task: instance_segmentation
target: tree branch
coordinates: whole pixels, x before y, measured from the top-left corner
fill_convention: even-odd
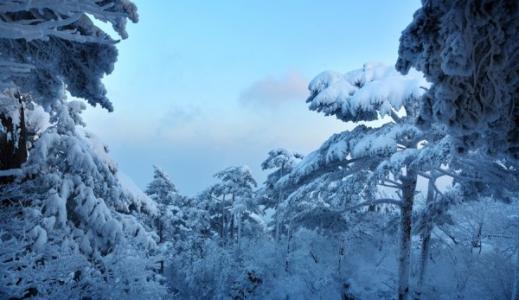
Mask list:
[[[384,204],[397,205],[395,206],[401,207],[401,201],[399,200],[388,198],[384,198],[380,199],[374,200],[369,200],[350,207],[345,210],[351,210],[359,208],[365,206],[375,205]]]

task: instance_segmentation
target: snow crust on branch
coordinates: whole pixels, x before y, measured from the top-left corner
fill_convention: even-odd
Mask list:
[[[372,121],[384,116],[391,116],[391,112],[397,112],[409,102],[421,97],[429,85],[419,72],[413,71],[403,77],[394,68],[379,64],[365,64],[362,69],[355,70],[344,74],[328,71],[320,74],[310,82],[309,89],[311,94],[307,100],[310,109],[329,115],[333,115],[344,121]]]
[[[33,0],[29,1],[19,0],[4,0],[0,5],[0,38],[33,40],[37,39],[46,40],[51,36],[82,43],[86,42],[107,43],[113,42],[108,36],[99,30],[81,31],[69,25],[77,24],[92,26],[92,22],[86,15],[90,15],[101,21],[111,23],[115,31],[124,39],[128,37],[126,30],[126,18],[137,23],[138,17],[136,6],[128,0],[112,0],[108,1],[88,0]]]
[[[92,0],[35,0],[31,1],[7,0],[0,3],[0,70],[0,91],[9,88],[15,88],[32,96],[34,100],[41,104],[48,110],[54,99],[58,98],[62,88],[66,88],[73,96],[85,99],[94,106],[98,104],[110,111],[114,110],[112,104],[106,96],[106,90],[101,80],[104,75],[112,72],[117,56],[116,41],[94,24],[91,18],[110,23],[122,39],[127,38],[126,27],[127,19],[137,23],[138,17],[135,5],[127,0],[108,0],[104,1]]]
[[[494,156],[503,152],[519,158],[519,79],[519,4],[513,0],[484,1],[424,0],[420,9],[415,12],[413,22],[404,30],[400,39],[399,57],[395,68],[406,75],[412,67],[422,72],[433,85],[426,93],[420,114],[420,121],[423,126],[428,126],[437,121],[447,126],[451,135],[456,138],[458,151],[465,153],[470,149],[481,148]]]

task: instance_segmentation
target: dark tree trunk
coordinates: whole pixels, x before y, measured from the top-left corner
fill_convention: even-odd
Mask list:
[[[229,231],[230,241],[233,242],[234,242],[234,233],[236,224],[235,223],[235,215],[233,211],[232,210],[233,205],[234,207],[235,199],[235,195],[234,192],[231,196],[231,205],[230,203],[231,210],[229,213],[229,219],[230,217],[229,224]]]
[[[400,255],[399,256],[399,275],[398,298],[400,300],[408,299],[409,293],[410,261],[411,255],[411,242],[412,220],[412,216],[414,197],[416,187],[417,177],[416,171],[408,170],[408,172],[402,179],[402,196],[401,219]]]
[[[417,300],[422,297],[423,287],[426,272],[429,258],[429,254],[431,238],[431,233],[433,226],[432,219],[427,218],[421,237],[422,239],[422,243],[420,257],[417,286],[415,293],[415,299]],[[428,188],[426,202],[426,206],[428,209],[434,199],[434,186],[436,177],[431,176],[428,183]]]
[[[222,222],[221,227],[222,225],[221,237],[224,244],[226,244],[226,240],[227,236],[226,229],[227,223],[226,225],[226,220],[225,201],[225,195],[223,195],[222,198],[221,208],[222,220],[221,220]]]
[[[231,241],[234,241],[234,236],[235,218],[233,214],[230,214],[229,231],[229,237]]]
[[[23,163],[27,160],[27,131],[25,121],[24,107],[20,96],[19,100],[20,104],[19,114],[20,114],[20,123],[16,125],[11,117],[4,115],[0,115],[0,119],[3,129],[0,133],[0,170],[4,170],[20,168]],[[0,177],[0,184],[4,184],[13,180],[12,176]]]
[[[515,266],[513,282],[512,295],[511,299],[514,300],[519,300],[519,233],[516,237],[516,241],[517,243],[516,247],[515,260]]]

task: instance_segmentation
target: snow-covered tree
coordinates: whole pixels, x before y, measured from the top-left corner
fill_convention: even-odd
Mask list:
[[[294,153],[282,148],[277,149],[274,149],[268,152],[268,156],[266,160],[262,162],[261,166],[263,170],[271,170],[271,173],[268,175],[263,187],[258,192],[258,197],[261,204],[265,206],[266,209],[272,209],[274,212],[274,224],[275,239],[279,240],[281,222],[278,208],[279,204],[283,201],[286,196],[282,190],[276,189],[276,184],[280,178],[290,173],[295,166],[300,162],[304,155],[298,153]]]
[[[517,34],[515,30],[519,25],[517,21],[518,10],[517,5],[509,1],[484,2],[464,1],[424,1],[422,8],[416,12],[413,21],[402,34],[397,67],[404,74],[412,67],[422,71],[428,80],[432,83],[421,104],[418,124],[426,128],[440,124],[448,129],[447,133],[454,138],[451,148],[464,155],[456,157],[465,183],[464,192],[471,193],[471,198],[479,198],[490,193],[495,199],[508,200],[512,199],[509,192],[516,189],[518,148],[517,123],[519,112],[515,104],[519,85],[513,78],[519,67],[518,59],[514,56]],[[460,176],[452,176],[458,180]]]
[[[415,295],[419,299],[427,266],[431,232],[434,224],[445,219],[447,208],[458,201],[474,198],[474,194],[469,195],[469,191],[493,195],[498,199],[509,199],[514,196],[517,179],[516,164],[506,158],[495,160],[480,152],[472,152],[460,158],[455,151],[456,139],[451,137],[441,124],[432,124],[428,127],[417,127],[421,119],[420,110],[429,85],[420,74],[412,70],[405,76],[400,76],[394,69],[376,65],[367,65],[362,69],[343,75],[329,72],[321,74],[310,83],[310,109],[332,115],[344,121],[360,122],[379,121],[375,126],[357,125],[353,130],[334,135],[316,151],[310,154],[287,176],[278,181],[278,188],[291,191],[286,203],[286,211],[293,215],[290,219],[295,220],[309,214],[309,220],[319,220],[310,213],[317,208],[332,212],[335,218],[328,215],[325,219],[332,220],[335,227],[346,224],[342,214],[345,210],[356,210],[365,206],[375,210],[378,205],[395,205],[400,210],[399,298],[407,298],[410,292],[411,250],[411,239],[414,208],[418,192],[423,192],[425,207],[421,210],[417,230],[421,233],[422,243]],[[439,178],[453,180],[458,185],[452,191],[448,190],[449,183],[440,189],[437,184]],[[419,179],[428,182],[427,188],[420,190],[417,186]],[[500,182],[498,178],[507,178]],[[388,196],[394,193],[397,197]]]
[[[515,0],[487,1],[462,1],[424,0],[421,7],[414,15],[413,22],[402,32],[397,69],[406,74],[412,67],[423,72],[425,76],[432,84],[422,102],[419,120],[423,125],[430,125],[438,121],[447,126],[451,135],[457,138],[457,151],[465,153],[474,148],[483,148],[485,152],[495,155],[505,152],[515,158],[519,158],[519,108],[516,104],[518,100],[519,82],[516,77],[519,70],[518,44],[519,36],[519,8]]]
[[[136,8],[130,1],[120,0],[98,1],[94,0],[38,1],[5,0],[0,3],[0,97],[2,129],[0,133],[0,169],[8,169],[18,167],[26,160],[25,127],[23,116],[25,101],[29,97],[49,111],[60,96],[64,87],[71,95],[85,99],[92,105],[98,104],[109,110],[113,109],[101,80],[104,75],[112,72],[117,56],[116,41],[94,24],[92,18],[112,24],[115,31],[123,38],[127,37],[125,26],[127,19],[136,22],[138,18]],[[1,135],[12,135],[10,140],[1,139]],[[20,131],[15,135],[9,133]]]
[[[326,221],[334,220],[334,226],[346,223],[341,214],[344,210],[358,209],[364,206],[395,205],[400,208],[401,216],[400,221],[399,298],[406,298],[409,292],[411,240],[413,204],[415,200],[417,179],[420,169],[414,162],[419,158],[420,148],[428,138],[432,138],[428,132],[421,131],[414,125],[416,108],[428,85],[421,75],[415,71],[404,77],[392,68],[376,64],[367,64],[362,69],[343,74],[327,72],[321,74],[311,81],[309,87],[311,94],[307,101],[311,110],[322,112],[326,115],[334,115],[345,122],[374,121],[386,116],[391,119],[378,127],[368,127],[364,125],[357,125],[353,130],[332,136],[320,149],[306,156],[300,164],[295,167],[293,171],[279,182],[280,188],[293,189],[287,200],[286,206],[297,207],[296,214],[293,209],[287,210],[297,218],[307,214],[317,208],[325,209],[330,216],[323,217]],[[391,191],[396,192],[397,197],[386,196]],[[310,220],[318,220],[315,215]]]
[[[148,186],[145,192],[156,202],[158,203],[167,205],[172,203],[174,196],[178,194],[178,192],[174,184],[170,178],[163,170],[156,166],[153,166],[154,170],[153,179]]]
[[[179,212],[179,207],[172,208],[177,204],[175,200],[180,197],[175,186],[167,174],[158,167],[154,166],[154,172],[153,179],[148,186],[145,192],[153,200],[158,204],[158,215],[154,222],[154,226],[157,231],[159,238],[159,244],[167,240],[171,240],[171,236],[165,237],[170,234],[173,226],[174,218],[173,214]]]
[[[120,181],[116,165],[109,157],[107,147],[85,129],[80,114],[85,108],[84,102],[65,100],[65,93],[87,100],[92,105],[98,104],[109,110],[113,109],[100,78],[111,72],[117,57],[116,41],[96,26],[91,18],[112,24],[116,32],[123,38],[127,37],[125,29],[126,19],[137,21],[136,7],[128,0],[98,1],[94,0],[36,1],[7,0],[0,3],[0,152],[0,188],[2,269],[0,278],[2,293],[8,297],[34,296],[41,298],[67,297],[72,298],[91,297],[96,298],[134,297],[141,295],[154,298],[162,295],[164,291],[155,270],[156,266],[154,255],[155,240],[135,216],[137,212],[152,214],[156,212],[155,204],[147,198],[137,193]]]
[[[128,38],[125,27],[127,18],[137,22],[136,6],[128,0],[110,0],[101,2],[94,0],[69,0],[58,2],[41,0],[26,2],[18,0],[6,0],[1,3],[0,12],[2,19],[0,24],[1,32],[0,38],[34,40],[38,39],[47,40],[50,36],[80,42],[110,42],[106,35],[99,36],[99,31],[79,30],[83,26],[93,26],[89,15],[101,21],[111,23],[115,31],[123,38]]]
[[[516,104],[519,100],[519,81],[517,77],[519,70],[518,42],[519,38],[519,7],[516,1],[511,0],[491,1],[450,1],[428,0],[422,2],[422,6],[415,14],[412,23],[403,31],[400,41],[399,57],[396,67],[405,74],[411,67],[421,70],[432,84],[425,97],[421,108],[420,121],[426,126],[439,121],[449,129],[449,133],[456,138],[456,150],[463,154],[479,151],[495,157],[515,160],[519,159],[519,108]],[[515,298],[519,298],[519,271],[517,271],[515,282]],[[517,268],[519,270],[519,257]]]
[[[204,223],[199,217],[199,213],[195,206],[194,200],[179,194],[175,186],[168,175],[160,168],[154,166],[154,172],[153,179],[149,184],[145,192],[157,205],[157,214],[151,217],[151,225],[153,229],[157,234],[159,238],[158,242],[161,255],[165,258],[160,263],[160,272],[164,274],[165,260],[170,261],[174,256],[187,255],[181,252],[192,250],[193,245],[197,239],[195,236],[199,233],[199,226],[197,222]]]
[[[10,277],[2,277],[2,285],[9,288],[8,295],[19,296],[32,289],[41,297],[51,297],[50,293],[60,289],[59,282],[70,280],[68,276],[85,268],[91,270],[81,279],[88,281],[83,284],[78,284],[73,292],[78,297],[91,295],[92,289],[101,288],[103,284],[112,284],[110,280],[121,280],[121,290],[113,290],[112,293],[122,293],[136,281],[140,282],[140,289],[147,292],[149,288],[157,289],[157,294],[161,293],[155,274],[150,268],[154,263],[147,249],[154,249],[155,242],[136,218],[132,215],[132,211],[155,213],[156,208],[153,202],[132,193],[118,181],[116,165],[108,157],[106,147],[81,126],[80,111],[86,107],[79,101],[68,102],[62,99],[55,107],[49,118],[51,124],[41,134],[32,146],[28,160],[16,174],[15,180],[3,185],[0,191],[1,206],[8,208],[2,210],[2,229],[10,237],[0,242],[5,245],[21,243],[27,250],[9,254],[18,258],[5,266],[7,270],[11,270]],[[141,256],[142,264],[130,267],[141,268],[139,272],[129,272],[115,276],[108,280],[101,280],[113,272],[124,272],[124,262],[117,265],[111,264],[122,259],[115,256],[123,252],[128,253],[128,260]],[[58,268],[61,251],[80,264],[72,264],[48,273],[46,268],[36,268],[30,257],[36,257],[43,266]],[[7,220],[15,220],[21,225],[14,227],[8,226]],[[34,280],[34,275],[41,276],[46,279]],[[98,297],[111,297],[109,293]],[[141,280],[133,276],[143,276]]]
[[[303,155],[299,153],[294,153],[282,148],[278,148],[268,152],[268,156],[266,160],[261,163],[262,170],[273,170],[268,176],[265,184],[267,188],[272,190],[276,182],[282,177],[287,174],[291,172],[293,168],[303,157]]]
[[[510,204],[497,201],[491,198],[485,198],[478,201],[467,201],[453,207],[449,211],[449,220],[434,227],[430,242],[434,242],[430,250],[430,255],[435,258],[429,262],[429,271],[425,276],[425,283],[422,292],[422,299],[441,298],[476,299],[510,299],[512,293],[514,261],[514,253],[517,249],[514,236],[517,232],[517,216],[518,202]]]
[[[256,209],[254,190],[257,185],[248,167],[244,166],[238,167],[230,167],[213,175],[220,181],[203,193],[202,197],[207,203],[207,208],[210,212],[212,225],[219,234],[224,243],[235,240],[239,243],[243,230],[252,231],[256,221],[252,218]]]

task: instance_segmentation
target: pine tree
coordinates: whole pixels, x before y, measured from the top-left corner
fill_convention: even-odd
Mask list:
[[[399,56],[396,66],[399,71],[406,73],[412,68],[422,71],[427,79],[432,83],[426,94],[421,106],[419,121],[421,125],[429,126],[437,121],[447,126],[450,135],[456,138],[457,152],[468,153],[470,149],[480,148],[486,153],[500,156],[505,153],[517,159],[519,151],[519,109],[517,105],[518,98],[519,83],[515,78],[519,68],[519,59],[516,55],[519,37],[519,8],[515,0],[487,1],[450,1],[428,0],[422,2],[422,6],[414,15],[413,21],[402,33],[400,40]]]
[[[110,23],[118,34],[123,38],[127,38],[125,27],[127,18],[136,23],[138,17],[135,6],[130,1],[114,0],[102,2],[92,0],[70,1],[31,1],[26,3],[15,0],[8,0],[0,2],[0,51],[3,55],[0,59],[0,103],[2,107],[0,114],[3,129],[0,133],[0,166],[2,170],[20,167],[27,157],[26,132],[23,120],[25,101],[29,97],[49,111],[53,103],[58,102],[64,87],[73,96],[85,99],[92,105],[98,104],[111,111],[113,106],[106,96],[106,91],[101,81],[102,75],[111,73],[117,58],[116,41],[93,24],[91,16],[101,21]],[[5,139],[5,135],[20,130],[20,134],[11,139]]]
[[[248,167],[243,166],[239,167],[230,167],[213,175],[220,181],[205,191],[201,196],[207,204],[206,205],[209,212],[213,229],[218,233],[221,239],[224,244],[230,241],[236,241],[239,243],[244,227],[250,229],[254,220],[250,218],[250,214],[256,209],[254,203],[254,189],[257,185]]]
[[[358,124],[353,130],[332,136],[320,149],[306,156],[283,181],[281,185],[293,190],[287,201],[288,205],[295,201],[298,206],[306,210],[310,207],[322,207],[325,201],[325,207],[331,207],[330,213],[335,214],[336,224],[345,223],[337,211],[357,209],[367,206],[374,208],[378,205],[396,205],[400,210],[400,242],[398,298],[405,299],[409,293],[412,217],[418,175],[421,171],[415,161],[419,158],[419,145],[431,135],[415,127],[416,106],[428,85],[418,72],[401,77],[394,69],[375,64],[367,64],[362,69],[343,74],[327,72],[318,75],[309,85],[311,94],[308,100],[310,109],[329,115],[333,115],[342,120],[355,122],[377,120],[388,115],[392,120],[379,127],[371,128]],[[384,197],[380,187],[398,192],[399,198]],[[343,197],[342,193],[358,195],[361,197]],[[310,198],[306,197],[309,189],[315,191]],[[398,114],[401,109],[405,109],[403,117]],[[303,211],[299,210],[295,216],[299,217]],[[298,203],[297,199],[305,199],[303,203]],[[344,201],[337,201],[338,195]],[[366,180],[358,185],[361,178]],[[347,200],[357,200],[353,203]]]
[[[464,155],[479,151],[481,156],[490,155],[488,159],[513,160],[505,163],[513,169],[519,156],[519,108],[516,104],[518,100],[519,82],[516,78],[519,71],[518,43],[519,37],[519,7],[516,1],[505,0],[497,1],[443,1],[429,0],[423,2],[421,8],[415,13],[412,23],[403,31],[400,39],[399,58],[396,65],[398,70],[405,73],[412,67],[423,72],[426,77],[432,84],[422,103],[419,122],[426,127],[437,122],[444,124],[448,128],[449,134],[456,138],[456,151]],[[519,274],[515,280],[515,291],[519,290]],[[519,298],[517,291],[515,297]]]
[[[153,270],[155,241],[136,217],[136,213],[154,213],[154,203],[133,193],[119,181],[116,164],[109,158],[107,147],[85,129],[80,115],[85,106],[81,101],[66,101],[66,92],[112,111],[112,107],[100,78],[112,72],[117,56],[116,41],[96,26],[90,18],[111,24],[122,39],[128,37],[125,28],[126,20],[137,21],[136,7],[129,1],[123,0],[96,1],[92,0],[70,1],[28,1],[9,0],[0,2],[0,119],[2,123],[0,130],[0,203],[2,217],[0,227],[3,237],[0,241],[2,261],[0,284],[8,297],[33,296],[43,298],[67,297],[74,298],[90,297],[97,298],[133,297],[139,294],[158,298],[164,291],[160,284],[160,277]]]
[[[290,173],[296,165],[300,162],[304,155],[297,153],[293,153],[285,149],[279,148],[270,151],[266,160],[262,162],[261,166],[263,170],[273,170],[268,176],[265,182],[265,188],[260,190],[258,193],[258,197],[263,205],[268,209],[270,208],[274,210],[274,225],[275,239],[279,240],[281,228],[281,222],[279,213],[280,211],[279,206],[286,196],[282,190],[275,189],[277,182],[284,176]]]

